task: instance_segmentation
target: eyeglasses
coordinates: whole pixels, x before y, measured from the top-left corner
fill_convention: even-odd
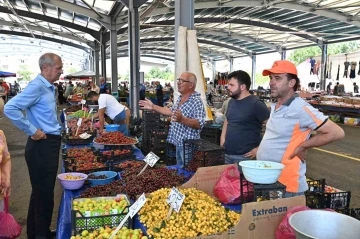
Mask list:
[[[178,80],[177,78],[177,82],[181,84],[183,84],[185,82],[192,82],[188,80],[186,80],[179,78]]]

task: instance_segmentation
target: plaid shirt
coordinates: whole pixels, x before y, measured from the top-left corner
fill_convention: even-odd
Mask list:
[[[178,106],[182,98],[181,94],[176,103],[171,109],[172,113],[179,109],[185,117],[192,119],[197,119],[200,124],[200,129],[196,129],[192,128],[180,123],[176,122],[172,122],[170,128],[168,136],[167,141],[177,146],[183,146],[183,140],[188,139],[199,139],[201,130],[203,128],[205,121],[205,111],[203,103],[200,97],[200,93],[196,92],[189,97],[189,99],[180,106]]]

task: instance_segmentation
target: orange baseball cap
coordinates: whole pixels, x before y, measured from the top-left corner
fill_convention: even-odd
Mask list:
[[[271,74],[280,74],[287,73],[297,75],[297,70],[295,65],[291,62],[287,60],[277,60],[279,61],[275,61],[271,69],[269,69],[263,70],[262,74],[263,76],[267,76]]]

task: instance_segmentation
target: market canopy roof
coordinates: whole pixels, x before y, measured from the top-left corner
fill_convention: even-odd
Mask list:
[[[1,71],[0,71],[0,77],[16,77],[16,73],[7,72]]]
[[[85,78],[94,77],[96,76],[95,72],[83,70],[72,74],[67,75],[64,77],[65,79],[78,78]]]
[[[360,39],[360,0],[236,0],[194,0],[195,16],[195,27],[198,31],[198,41],[202,58],[208,60],[217,60],[273,52],[280,52],[284,50],[327,43],[333,43]],[[118,56],[127,56],[127,17],[128,9],[119,1],[97,0],[0,0],[0,34],[8,34],[39,38],[73,46],[94,48],[94,41],[99,41],[101,36],[108,42],[109,38],[110,19],[117,18],[118,38]],[[143,0],[147,2],[139,10],[141,29],[141,55],[174,59],[174,0]]]

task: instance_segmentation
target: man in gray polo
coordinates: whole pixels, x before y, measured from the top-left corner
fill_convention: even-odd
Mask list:
[[[275,61],[271,69],[262,71],[264,76],[269,76],[270,80],[271,97],[278,99],[276,103],[272,104],[270,117],[267,122],[265,134],[259,146],[256,158],[259,160],[271,161],[281,163],[285,165],[279,178],[278,181],[286,186],[286,192],[285,197],[289,197],[301,195],[308,189],[305,176],[306,170],[306,164],[305,162],[307,149],[324,145],[343,138],[345,135],[343,130],[320,112],[296,95],[295,92],[301,83],[297,75],[297,70],[294,64],[289,61],[282,60],[280,61]],[[315,136],[310,139],[310,135],[313,130],[317,132]]]

